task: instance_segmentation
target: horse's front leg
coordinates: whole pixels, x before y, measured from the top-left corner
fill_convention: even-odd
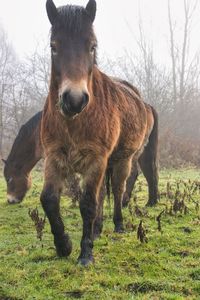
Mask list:
[[[41,196],[41,203],[50,223],[52,233],[54,236],[54,243],[57,251],[57,255],[61,257],[70,255],[72,248],[72,244],[67,233],[66,235],[64,231],[64,225],[60,213],[60,195],[62,188],[64,177],[63,173],[55,163],[55,162],[47,158],[45,165],[45,180],[43,190]]]
[[[93,231],[94,235],[94,239],[98,239],[96,238],[100,237],[103,227],[103,207],[104,201],[106,194],[106,187],[105,180],[104,180],[100,190],[98,201],[98,204],[96,216],[94,224],[94,229]]]
[[[78,259],[78,263],[83,265],[87,265],[94,261],[92,252],[93,246],[93,242],[94,238],[93,231],[94,222],[96,217],[100,190],[105,172],[107,161],[97,159],[90,164],[91,167],[88,168],[88,170],[84,176],[84,191],[80,203],[80,210],[83,221],[83,230],[81,242],[81,252]]]

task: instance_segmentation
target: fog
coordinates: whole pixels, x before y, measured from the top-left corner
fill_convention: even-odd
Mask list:
[[[159,115],[160,147],[160,163],[164,166],[177,166],[188,164],[200,165],[200,120],[199,116],[200,106],[200,42],[199,38],[200,18],[200,4],[198,0],[123,0],[97,0],[97,12],[94,26],[98,41],[98,63],[100,68],[108,74],[123,78],[138,88],[144,100],[155,108]],[[20,0],[16,1],[10,0],[4,1],[0,0],[0,137],[0,155],[6,156],[21,125],[37,112],[42,109],[48,92],[48,88],[50,69],[50,57],[49,40],[50,24],[46,15],[45,0]],[[68,4],[86,5],[88,1],[78,0],[71,1],[63,0],[54,0],[57,6]]]
[[[169,31],[167,5],[168,0],[124,0],[102,0],[97,2],[97,14],[94,25],[99,43],[99,54],[114,57],[123,55],[125,48],[135,54],[138,50],[136,45],[138,38],[138,25],[140,21],[143,27],[146,39],[151,43],[154,49],[156,60],[162,63],[168,63],[169,45],[168,46],[169,36]],[[45,6],[45,0],[20,0],[16,1],[10,0],[0,0],[0,22],[7,33],[9,39],[19,56],[23,56],[31,53],[41,42],[48,43],[48,38],[50,26],[46,13]],[[182,28],[184,19],[184,0],[171,1],[171,10],[174,24],[176,27],[176,40],[181,43],[183,36]],[[190,36],[190,47],[191,55],[200,49],[200,41],[197,37],[199,32],[200,24],[200,7],[199,3],[193,16],[192,25]],[[87,1],[79,0],[70,1],[66,0],[54,0],[57,6],[68,4],[86,5]]]

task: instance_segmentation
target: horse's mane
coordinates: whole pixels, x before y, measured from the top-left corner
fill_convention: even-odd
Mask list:
[[[42,111],[41,111],[37,113],[28,121],[28,122],[21,126],[20,130],[15,139],[12,147],[7,159],[7,162],[13,158],[16,154],[18,149],[20,149],[20,153],[23,146],[23,140],[25,140],[26,141],[32,134],[41,120],[42,116]]]

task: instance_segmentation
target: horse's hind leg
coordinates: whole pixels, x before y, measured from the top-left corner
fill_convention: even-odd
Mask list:
[[[149,193],[149,197],[148,201],[146,205],[151,206],[155,205],[158,201],[158,194],[159,196],[158,187],[158,135],[158,116],[156,111],[151,107],[152,115],[153,113],[154,123],[153,128],[151,133],[149,137],[149,141],[139,159],[139,164],[148,184]]]
[[[112,167],[112,174],[111,179],[112,189],[114,196],[114,212],[113,219],[115,227],[115,232],[123,232],[124,230],[123,226],[122,207],[122,200],[127,178],[129,176],[131,168],[131,159],[127,159],[129,160],[120,160],[114,163]]]
[[[146,179],[148,184],[148,188],[149,194],[148,201],[146,205],[149,206],[153,206],[157,204],[158,200],[158,177],[157,164],[153,154],[150,151],[149,153],[148,148],[146,152],[145,150],[139,159],[139,163],[142,171]]]
[[[159,195],[158,188],[158,173],[157,152],[157,147],[155,147],[151,140],[150,140],[139,159],[139,164],[142,171],[147,181],[149,194],[148,201],[146,205],[149,206],[153,206],[157,204]]]
[[[123,207],[127,207],[127,206],[130,201],[132,192],[136,181],[138,176],[138,169],[137,162],[134,161],[132,164],[131,172],[129,177],[128,178],[126,182],[126,189],[123,195],[122,205]]]
[[[67,256],[71,253],[72,245],[70,240],[68,234],[65,234],[64,229],[64,225],[60,213],[60,194],[62,189],[62,185],[64,178],[63,174],[59,169],[54,163],[47,159],[45,166],[45,181],[43,189],[41,196],[41,202],[44,210],[49,220],[51,228],[52,233],[54,236],[54,242],[58,256],[62,257],[63,256]]]

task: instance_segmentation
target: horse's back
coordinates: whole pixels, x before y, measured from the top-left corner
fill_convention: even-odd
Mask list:
[[[127,157],[131,151],[135,150],[135,153],[141,153],[149,141],[150,136],[152,132],[156,126],[158,117],[157,113],[153,107],[143,101],[137,88],[136,88],[127,81],[116,78],[111,77],[111,79],[123,95],[122,100],[126,102],[126,106],[122,107],[121,111],[123,118],[120,138],[117,149],[116,148],[112,156],[116,156],[116,159],[120,158],[122,152],[127,153]]]
[[[152,129],[154,125],[154,120],[158,118],[156,110],[149,104],[148,104],[141,99],[141,96],[139,90],[134,86],[125,80],[117,79],[119,78],[114,78],[114,80],[126,90],[130,93],[131,97],[130,98],[130,102],[134,101],[137,102],[137,105],[143,103],[145,108],[147,121],[147,132],[151,132]]]

